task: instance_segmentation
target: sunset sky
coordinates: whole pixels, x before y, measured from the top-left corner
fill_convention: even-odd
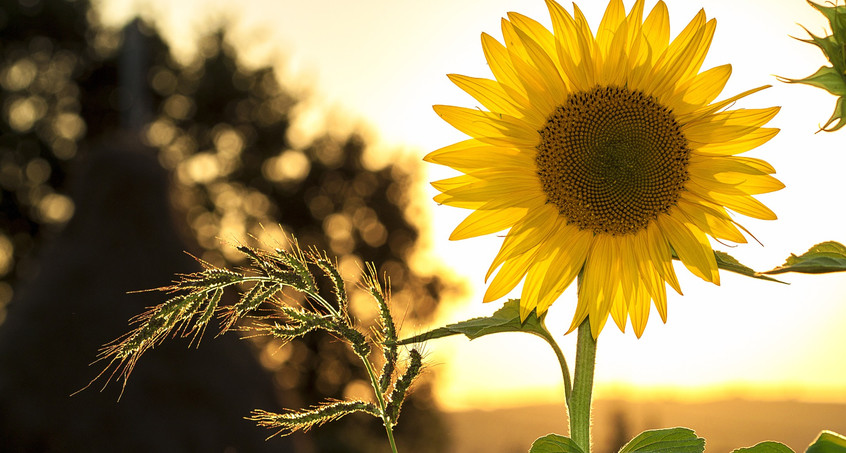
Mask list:
[[[370,149],[374,163],[388,158],[390,148],[415,157],[466,138],[432,112],[432,103],[473,107],[479,104],[447,80],[447,72],[491,78],[479,44],[482,31],[501,38],[500,19],[509,11],[519,12],[551,26],[543,0],[390,0],[316,0],[307,2],[260,0],[184,0],[175,4],[164,0],[99,0],[104,22],[118,26],[136,12],[154,20],[179,56],[190,56],[195,37],[226,20],[234,26],[233,42],[250,62],[278,62],[284,84],[309,94],[290,138],[303,144],[313,130],[329,125],[364,129],[375,144]],[[789,286],[722,273],[722,287],[705,283],[678,265],[679,278],[685,296],[669,294],[669,322],[664,326],[654,309],[643,337],[638,340],[630,330],[624,334],[609,323],[599,339],[596,376],[598,397],[652,397],[706,398],[730,396],[846,401],[846,361],[842,360],[846,339],[846,273],[825,276],[781,275]],[[826,20],[803,0],[667,0],[674,37],[701,8],[719,24],[704,69],[731,62],[734,72],[720,99],[759,85],[772,84],[772,88],[743,99],[737,107],[783,106],[770,125],[783,130],[775,139],[746,155],[764,158],[774,166],[786,189],[759,197],[780,216],[776,222],[737,218],[764,246],[752,242],[734,248],[713,244],[759,271],[780,265],[791,252],[799,254],[825,239],[846,242],[843,171],[846,166],[846,133],[815,133],[832,112],[836,98],[817,88],[779,83],[774,75],[803,78],[827,63],[818,50],[789,36],[806,37],[799,23],[818,35],[825,35]],[[548,346],[534,337],[516,335],[497,335],[471,342],[463,338],[430,342],[425,350],[440,379],[436,390],[446,408],[457,408],[563,401],[558,366]],[[500,303],[481,304],[484,274],[503,239],[493,236],[450,243],[448,234],[470,211],[433,204],[434,190],[421,184],[420,202],[432,251],[418,259],[422,267],[432,255],[450,264],[471,288],[466,298],[441,301],[440,324],[491,314]],[[576,335],[563,337],[575,307],[575,288],[570,289],[554,304],[548,316],[549,327],[560,339],[572,369]],[[579,4],[595,29],[608,2],[587,0]],[[427,181],[452,176],[451,172],[427,164]],[[428,326],[406,326],[410,335]],[[656,1],[647,0],[647,11]],[[624,0],[627,10],[634,1]]]

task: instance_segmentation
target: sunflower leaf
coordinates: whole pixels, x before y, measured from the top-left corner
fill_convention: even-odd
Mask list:
[[[791,254],[783,265],[762,273],[766,274],[775,274],[791,272],[817,274],[822,273],[841,272],[846,271],[846,246],[834,241],[827,241],[813,246],[808,251],[801,255]]]
[[[806,452],[807,453],[846,453],[846,438],[842,435],[829,431],[822,431],[814,443],[810,445]]]
[[[519,299],[511,299],[489,317],[474,318],[435,329],[398,341],[397,345],[405,345],[459,334],[463,334],[472,340],[490,334],[504,332],[526,332],[546,336],[546,331],[536,314],[533,310],[525,321],[521,322],[519,310]]]
[[[583,451],[574,441],[569,438],[555,434],[549,434],[535,440],[532,445],[528,453],[583,453]]]
[[[760,279],[786,284],[786,283],[759,273],[741,263],[735,258],[728,254],[720,251],[714,251],[715,256],[718,268],[750,277]]]
[[[741,263],[737,259],[726,253],[721,251],[714,251],[717,268],[754,278],[786,284],[787,283],[768,276],[764,275]],[[677,254],[671,247],[671,257],[676,260],[680,260]]]
[[[677,453],[702,453],[705,449],[705,439],[699,437],[689,428],[676,427],[656,430],[648,430],[640,434],[630,441],[618,453],[672,452]]]
[[[772,441],[764,441],[766,442],[761,442],[751,447],[741,448],[735,450],[731,453],[796,453],[792,449],[781,443]]]

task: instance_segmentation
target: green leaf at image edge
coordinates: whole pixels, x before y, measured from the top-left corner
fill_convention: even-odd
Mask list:
[[[792,449],[781,443],[772,441],[766,441],[757,444],[751,447],[742,448],[734,450],[732,453],[796,453]]]
[[[472,340],[488,334],[506,332],[527,332],[542,336],[546,336],[546,331],[535,311],[531,312],[524,322],[520,320],[519,299],[511,299],[489,317],[479,317],[452,324],[442,327],[398,341],[399,345],[411,344],[458,334],[463,334]]]
[[[705,449],[705,439],[699,437],[689,428],[676,427],[663,429],[646,431],[638,435],[624,446],[619,453],[644,453],[648,452],[655,453],[659,452],[674,453],[702,453]]]
[[[846,246],[834,241],[829,241],[815,245],[802,255],[798,256],[791,254],[783,265],[762,273],[767,274],[775,274],[791,272],[817,274],[822,273],[841,272],[846,271]]]
[[[528,453],[584,453],[582,449],[573,441],[569,438],[554,434],[549,434],[535,440],[532,445]]]
[[[806,452],[807,453],[846,453],[846,438],[842,435],[829,431],[822,431],[814,443],[810,445]]]
[[[820,48],[832,66],[823,66],[815,73],[803,79],[794,79],[779,77],[780,81],[790,83],[802,83],[824,89],[834,95],[839,96],[833,113],[826,123],[821,126],[821,131],[834,132],[846,126],[846,88],[846,6],[825,6],[809,1],[807,2],[824,15],[829,22],[832,34],[824,37],[819,37],[806,30],[811,39],[800,39],[800,41],[814,45]]]

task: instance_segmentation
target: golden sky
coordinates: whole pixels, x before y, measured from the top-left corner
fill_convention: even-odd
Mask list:
[[[383,159],[387,149],[399,147],[416,157],[465,138],[433,113],[432,104],[475,106],[476,102],[450,83],[445,73],[490,77],[481,49],[480,35],[483,31],[500,38],[499,21],[509,10],[522,13],[550,26],[543,0],[427,0],[315,0],[307,2],[288,0],[184,0],[175,4],[165,0],[100,0],[105,22],[118,24],[136,10],[154,18],[179,54],[192,52],[192,36],[226,20],[235,25],[234,44],[254,62],[279,61],[285,84],[312,93],[291,134],[295,142],[307,139],[310,129],[328,123],[367,128],[378,142],[370,149],[375,160]],[[669,293],[669,321],[664,326],[655,312],[641,340],[608,325],[599,341],[596,376],[597,396],[708,398],[724,395],[846,401],[846,361],[841,359],[846,341],[846,273],[824,276],[784,275],[790,286],[759,281],[724,273],[720,287],[705,283],[680,268],[679,277],[685,297]],[[764,246],[753,243],[731,248],[714,244],[757,270],[779,266],[791,252],[799,254],[825,239],[846,242],[842,176],[846,157],[846,132],[814,134],[831,113],[836,99],[819,89],[777,82],[774,75],[802,78],[826,63],[819,51],[788,36],[805,37],[799,22],[816,34],[825,34],[825,19],[802,0],[667,0],[673,36],[702,8],[719,23],[704,69],[731,62],[734,71],[721,99],[759,85],[770,84],[774,87],[744,99],[737,107],[784,107],[770,125],[783,129],[776,138],[747,155],[764,158],[774,166],[786,189],[759,197],[780,216],[776,222],[739,219]],[[534,337],[515,335],[498,335],[470,342],[460,339],[431,342],[426,349],[440,377],[439,396],[448,408],[563,401],[557,364],[547,346]],[[491,237],[451,242],[446,237],[469,211],[436,205],[426,198],[434,254],[450,263],[474,288],[466,300],[443,300],[439,322],[445,323],[493,313],[497,303],[482,305],[483,276],[502,239]],[[555,303],[547,318],[552,333],[564,334],[575,307],[575,291],[570,289]],[[579,4],[595,30],[607,2],[588,0]],[[575,334],[560,340],[572,367]],[[428,179],[439,179],[452,174],[431,166]]]

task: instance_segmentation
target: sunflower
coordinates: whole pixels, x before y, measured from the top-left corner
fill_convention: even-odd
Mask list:
[[[578,301],[570,332],[588,317],[594,338],[598,336],[610,315],[623,332],[629,319],[637,337],[641,337],[653,302],[664,323],[667,317],[666,284],[682,294],[671,260],[677,256],[689,271],[707,281],[719,284],[718,268],[709,238],[745,244],[744,228],[733,220],[730,211],[759,219],[775,220],[775,214],[752,196],[784,188],[767,161],[738,155],[770,140],[779,129],[762,127],[777,114],[779,107],[728,110],[739,99],[768,87],[762,86],[715,103],[730,75],[731,65],[723,65],[700,72],[717,24],[702,11],[670,42],[668,10],[660,0],[644,19],[644,0],[638,0],[627,15],[621,0],[610,0],[595,36],[576,4],[573,16],[552,0],[546,0],[554,31],[525,16],[512,12],[501,22],[505,45],[482,33],[482,46],[494,80],[449,74],[449,78],[485,108],[434,105],[437,115],[471,138],[427,154],[424,160],[456,169],[464,174],[432,183],[440,193],[433,199],[440,204],[474,210],[451,234],[451,241],[509,230],[486,275],[486,281],[496,272],[483,298],[487,302],[503,297],[525,278],[519,307],[523,320],[534,309],[540,316],[578,276]]]

